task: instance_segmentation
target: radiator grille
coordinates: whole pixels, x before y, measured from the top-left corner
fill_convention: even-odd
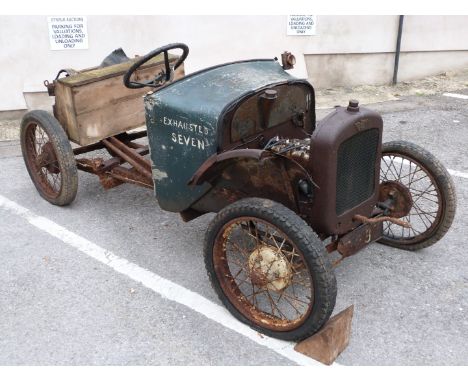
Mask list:
[[[379,140],[379,129],[370,129],[355,135],[343,142],[338,149],[337,167],[336,200],[336,212],[338,216],[346,211],[358,205],[370,197],[374,191],[375,173],[376,157]]]

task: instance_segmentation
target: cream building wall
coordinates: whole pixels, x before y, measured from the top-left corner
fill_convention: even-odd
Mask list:
[[[325,87],[388,83],[392,80],[394,55],[398,25],[398,16],[317,16],[316,36],[286,36],[287,16],[87,16],[89,48],[85,50],[72,50],[54,51],[50,50],[46,16],[0,16],[0,111],[17,110],[39,107],[48,101],[43,83],[45,79],[52,80],[59,69],[66,68],[80,69],[97,65],[115,48],[122,47],[128,56],[141,55],[157,47],[173,42],[184,42],[192,49],[185,63],[187,73],[212,65],[240,59],[278,57],[285,49],[293,52],[298,60],[294,75],[308,78],[317,87]],[[408,80],[468,66],[468,16],[405,16],[399,74],[399,80]]]

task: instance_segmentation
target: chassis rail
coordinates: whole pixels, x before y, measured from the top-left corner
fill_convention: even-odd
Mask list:
[[[147,131],[132,133],[124,133],[104,139],[96,143],[85,146],[78,147],[73,150],[75,157],[84,154],[99,150],[106,149],[112,157],[105,159],[101,157],[92,157],[76,158],[76,163],[79,170],[97,175],[102,185],[106,189],[110,189],[124,183],[129,183],[141,186],[147,188],[154,189],[150,160],[144,157],[150,152],[148,146],[133,142],[133,141],[147,136]]]

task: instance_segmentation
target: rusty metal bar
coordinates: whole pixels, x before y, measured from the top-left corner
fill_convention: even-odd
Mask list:
[[[114,167],[119,165],[125,161],[120,158],[114,157],[104,161],[102,158],[82,158],[76,159],[77,168],[80,170],[98,175],[110,170]]]
[[[130,141],[138,139],[147,136],[147,131],[145,130],[141,131],[132,133],[125,133],[126,136],[125,136],[124,140],[126,141]]]
[[[94,162],[96,160],[85,158],[81,158],[76,160],[76,164],[78,169],[89,173],[97,174],[98,172],[98,167],[101,165]]]
[[[388,221],[394,224],[396,224],[406,228],[411,228],[411,227],[410,223],[401,220],[397,218],[386,216],[382,216],[378,217],[370,218],[360,215],[356,215],[352,218],[363,223],[367,223],[372,224]]]
[[[73,149],[74,156],[89,152],[101,149],[105,148],[101,141],[96,143],[84,146],[83,146]]]
[[[106,160],[104,160],[101,158],[80,158],[76,159],[77,168],[82,171],[98,175],[107,172],[111,171],[114,167],[118,166],[126,162],[123,158],[117,156]],[[148,152],[147,148],[142,147],[134,151],[140,155],[144,155]]]
[[[139,132],[131,133],[125,133],[118,135],[124,142],[128,142],[128,145],[134,148],[143,148],[148,146],[135,143],[131,141],[148,136],[147,135],[147,130]],[[102,141],[92,144],[80,147],[73,149],[74,156],[78,155],[97,150],[105,148],[105,147]],[[146,154],[141,154],[144,155]]]
[[[327,253],[331,253],[337,250],[338,246],[338,240],[336,240],[331,242],[326,246]]]
[[[110,150],[133,166],[139,172],[150,180],[152,180],[151,166],[150,162],[145,159],[137,152],[115,138],[111,137],[102,141],[105,146]]]
[[[144,148],[148,149],[148,153],[149,152],[148,145],[144,145],[140,144],[130,141],[125,143],[130,147],[134,149]]]
[[[154,189],[153,183],[148,183],[148,179],[134,169],[128,169],[121,166],[113,168],[111,172],[106,173],[114,178],[126,183],[130,183],[145,187],[150,189]]]
[[[147,155],[149,153],[149,149],[148,146],[144,146],[140,147],[135,146],[134,148],[136,153],[141,156]],[[148,160],[147,162],[150,163],[150,162]],[[151,168],[151,164],[150,164],[150,168]],[[129,143],[131,143],[130,141]]]
[[[121,141],[114,137],[111,137],[107,139],[116,147],[123,152],[129,157],[140,165],[147,169],[150,173],[151,175],[151,165],[150,161],[144,158],[137,150],[130,147],[125,143]]]

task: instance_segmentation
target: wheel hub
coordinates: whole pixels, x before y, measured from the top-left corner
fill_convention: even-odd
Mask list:
[[[53,146],[51,142],[46,142],[43,146],[40,154],[37,159],[39,167],[44,167],[51,173],[57,174],[59,171],[57,160]]]
[[[286,258],[278,249],[265,245],[258,247],[250,254],[248,262],[250,274],[250,276],[252,283],[259,287],[274,291],[280,291],[285,289],[290,284],[293,273],[290,264]]]
[[[385,202],[390,201],[390,205],[389,212],[388,216],[397,218],[401,218],[409,214],[412,207],[413,203],[410,190],[406,187],[400,183],[395,181],[388,181],[381,183],[379,191],[379,202]]]

